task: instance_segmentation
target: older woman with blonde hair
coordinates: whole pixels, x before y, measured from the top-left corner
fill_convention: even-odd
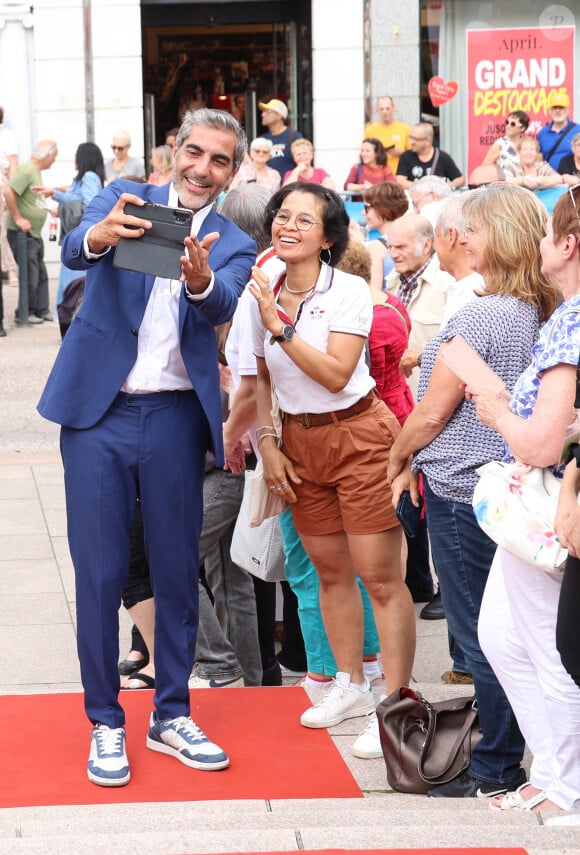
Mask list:
[[[295,181],[300,181],[316,183],[333,190],[337,189],[335,183],[328,173],[322,168],[313,166],[314,149],[311,141],[302,137],[294,140],[291,144],[290,149],[296,165],[294,169],[287,172],[284,176],[283,185],[291,183]]]
[[[153,169],[148,178],[148,182],[160,186],[166,184],[171,180],[173,172],[173,152],[171,146],[165,144],[152,148],[150,160]]]
[[[508,164],[504,169],[506,182],[516,184],[531,190],[539,190],[556,186],[563,183],[562,177],[548,162],[544,161],[540,153],[540,147],[537,138],[526,136],[520,140],[518,147],[519,160]]]
[[[461,335],[493,369],[510,391],[530,361],[541,323],[548,318],[558,303],[557,291],[541,270],[538,248],[548,214],[534,195],[519,187],[495,184],[465,194],[462,208],[457,208],[455,226],[467,251],[470,267],[482,275],[485,285],[481,294],[460,308],[423,349],[418,402],[391,450],[389,468],[395,502],[406,487],[417,502],[417,490],[412,470],[423,474],[428,530],[449,629],[461,648],[473,678],[483,736],[473,753],[470,768],[452,782],[434,787],[428,795],[439,797],[492,797],[522,785],[527,778],[521,766],[524,744],[510,704],[478,641],[477,628],[483,593],[497,545],[479,527],[471,504],[479,466],[503,455],[503,442],[499,435],[478,421],[473,403],[465,399],[459,379],[439,357]]]
[[[272,195],[279,189],[281,181],[279,173],[267,165],[271,154],[273,145],[271,140],[261,137],[253,139],[250,145],[248,159],[242,163],[230,186],[234,188],[243,184],[256,183],[266,187]]]
[[[498,547],[485,589],[479,624],[479,637],[483,648],[506,693],[533,757],[529,783],[491,804],[499,810],[550,811],[580,810],[580,689],[563,666],[556,644],[556,625],[562,578],[558,573],[546,572]],[[577,187],[560,197],[540,245],[542,274],[558,284],[563,300],[543,328],[528,367],[519,378],[509,401],[475,388],[467,387],[475,402],[478,418],[508,445],[504,459],[522,461],[532,466],[548,467],[559,477],[563,469],[558,465],[566,433],[573,416],[576,386],[576,368],[580,355],[580,223],[579,214],[580,194]],[[574,615],[574,635],[577,639],[578,611]]]

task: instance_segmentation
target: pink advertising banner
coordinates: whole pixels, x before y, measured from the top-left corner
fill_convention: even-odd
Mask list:
[[[505,132],[505,120],[511,111],[522,110],[530,116],[529,133],[536,134],[549,119],[547,103],[551,92],[566,93],[570,98],[572,114],[574,99],[574,50],[575,26],[549,28],[543,27],[467,30],[468,142],[468,174],[482,162],[490,145]]]

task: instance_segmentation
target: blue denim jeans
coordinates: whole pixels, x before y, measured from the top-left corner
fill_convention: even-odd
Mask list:
[[[474,776],[484,781],[509,783],[518,775],[524,748],[524,741],[507,698],[479,645],[477,628],[483,593],[497,545],[480,529],[470,505],[442,499],[431,490],[425,477],[427,520],[432,552],[437,568],[445,612],[450,632],[457,640],[464,654],[467,667],[473,676],[483,737],[473,753],[470,770]]]
[[[306,651],[307,667],[310,672],[334,677],[338,669],[328,639],[320,611],[319,598],[319,579],[316,569],[303,547],[298,533],[293,525],[291,509],[287,509],[279,518],[283,537],[286,560],[285,566],[287,579],[298,600],[298,612]],[[364,619],[364,655],[376,654],[379,650],[379,641],[370,600],[362,582],[357,578],[363,603]]]

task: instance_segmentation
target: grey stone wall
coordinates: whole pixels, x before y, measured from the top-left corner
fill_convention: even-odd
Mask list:
[[[370,0],[371,42],[370,68],[371,72],[370,88],[372,116],[371,120],[376,120],[376,102],[378,97],[388,94],[394,98],[396,118],[412,125],[420,119],[420,70],[420,17],[419,0]]]

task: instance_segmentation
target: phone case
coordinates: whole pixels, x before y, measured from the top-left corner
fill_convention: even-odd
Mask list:
[[[423,498],[419,495],[419,507],[413,505],[409,491],[403,491],[398,502],[395,510],[395,514],[401,524],[406,535],[411,538],[415,538],[423,507]]]
[[[125,206],[124,213],[151,221],[153,226],[139,238],[131,239],[121,238],[116,248],[113,264],[117,267],[170,279],[179,279],[181,275],[181,266],[180,259],[184,252],[184,239],[190,234],[193,216],[192,212],[186,209],[176,208],[154,203],[147,202],[143,207],[129,202]]]
[[[479,391],[487,391],[498,394],[505,391],[505,385],[501,378],[496,374],[459,333],[452,340],[448,346],[440,350],[438,358],[467,385]]]

